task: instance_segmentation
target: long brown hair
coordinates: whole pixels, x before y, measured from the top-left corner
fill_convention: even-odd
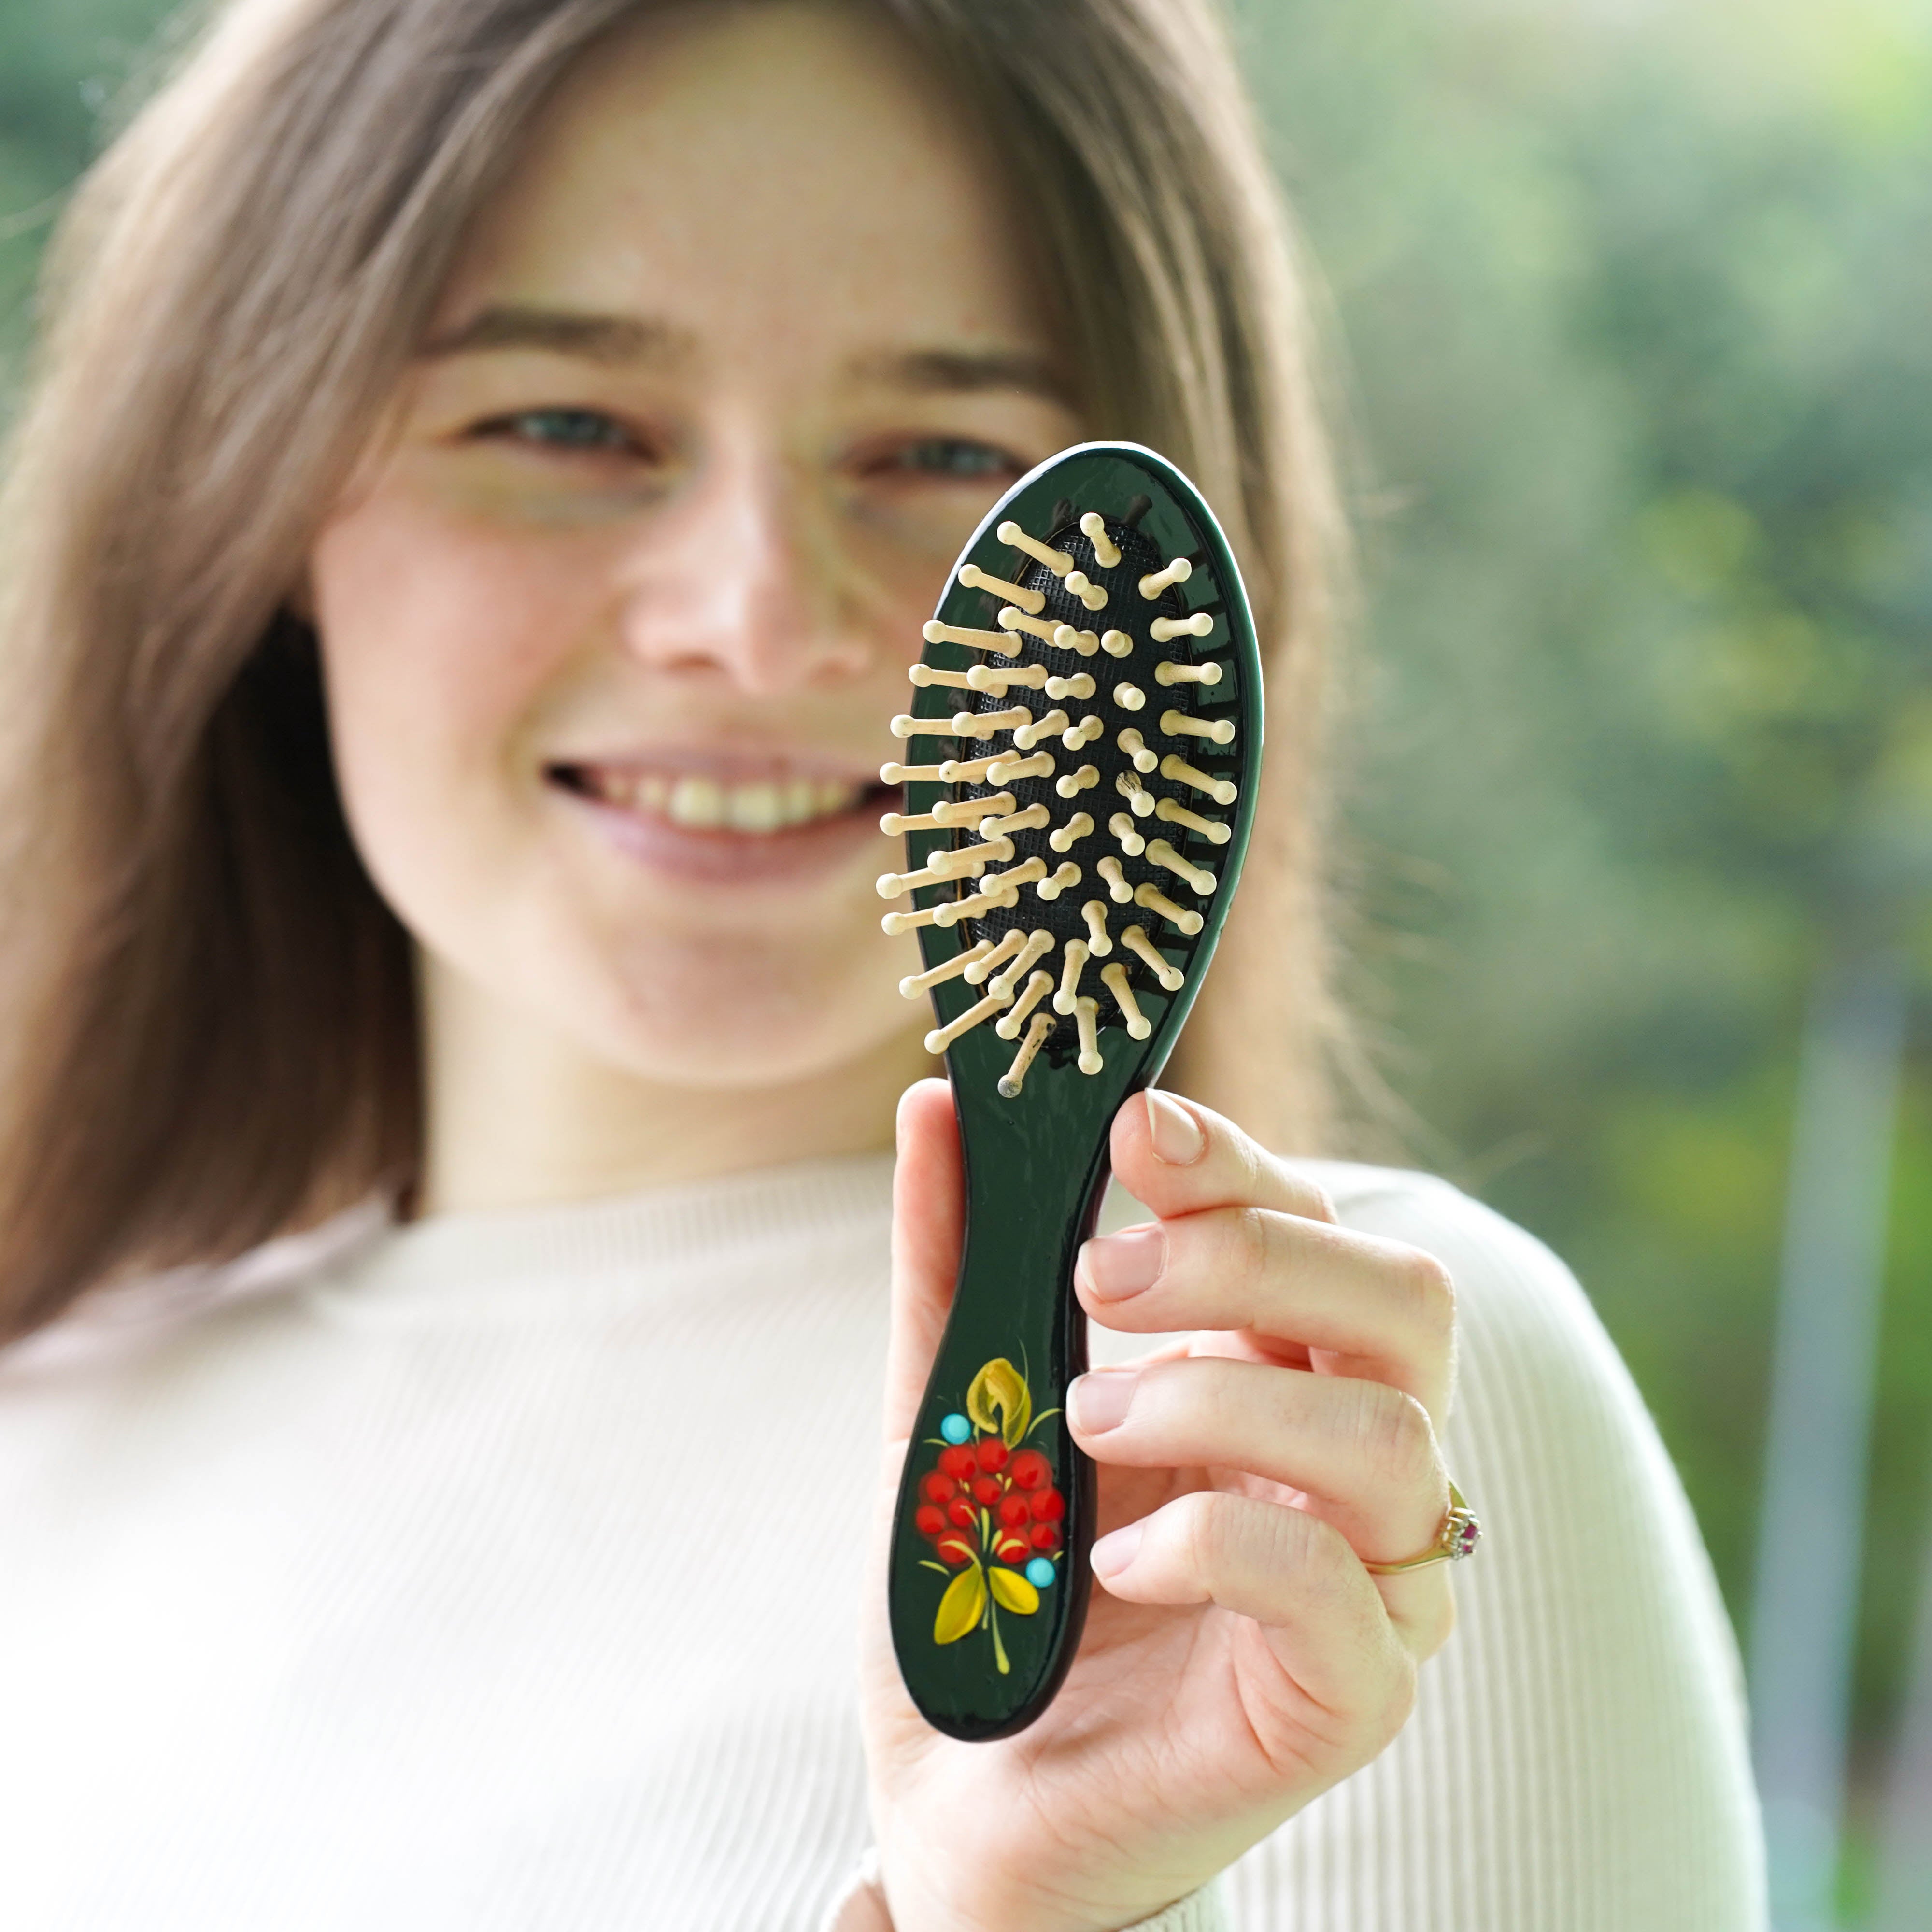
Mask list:
[[[0,664],[8,929],[0,1046],[0,1336],[42,1323],[87,1286],[141,1268],[223,1258],[376,1190],[406,1187],[421,1157],[418,1052],[407,938],[362,870],[337,798],[313,638],[286,608],[305,553],[420,337],[472,215],[511,164],[532,117],[585,49],[658,0],[240,0],[225,10],[83,183],[48,258],[41,351],[0,506]],[[1314,392],[1302,281],[1215,0],[869,0],[927,52],[1024,182],[1091,433],[1148,442],[1190,471],[1227,522],[1269,645],[1272,752],[1247,884],[1173,1078],[1284,1147],[1312,1148],[1324,1131],[1333,1040],[1320,862],[1319,740],[1342,523]]]

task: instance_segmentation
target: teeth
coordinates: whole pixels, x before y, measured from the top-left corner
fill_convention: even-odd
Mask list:
[[[802,778],[725,784],[704,775],[688,774],[673,779],[660,774],[636,775],[610,769],[591,768],[586,773],[596,794],[607,802],[665,818],[673,824],[693,830],[722,830],[755,835],[769,834],[852,811],[862,796],[862,788],[838,781]]]

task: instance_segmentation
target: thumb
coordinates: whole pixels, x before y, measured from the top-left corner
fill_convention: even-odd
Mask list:
[[[916,1082],[903,1094],[898,1107],[892,1255],[891,1322],[884,1390],[884,1428],[888,1443],[902,1442],[910,1434],[950,1308],[960,1257],[963,1230],[964,1188],[957,1122],[950,1090],[944,1080],[928,1078]]]

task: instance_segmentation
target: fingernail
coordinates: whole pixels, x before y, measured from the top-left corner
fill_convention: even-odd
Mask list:
[[[1096,1435],[1117,1426],[1128,1412],[1138,1378],[1138,1370],[1098,1370],[1084,1374],[1071,1385],[1069,1396],[1074,1420],[1084,1432]]]
[[[1166,1164],[1180,1166],[1191,1165],[1204,1154],[1207,1144],[1204,1132],[1192,1113],[1175,1099],[1157,1090],[1149,1089],[1145,1094],[1151,1143],[1156,1156]]]
[[[1103,1301],[1121,1300],[1142,1292],[1154,1284],[1165,1270],[1168,1246],[1164,1230],[1156,1224],[1148,1224],[1090,1240],[1083,1245],[1079,1262],[1085,1282],[1094,1298]]]
[[[1142,1540],[1144,1523],[1138,1522],[1121,1528],[1098,1540],[1092,1546],[1090,1560],[1095,1574],[1104,1581],[1118,1576],[1132,1562]]]

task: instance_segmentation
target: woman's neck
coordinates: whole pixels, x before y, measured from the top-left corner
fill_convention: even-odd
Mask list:
[[[894,1035],[872,1054],[791,1084],[746,1088],[700,1088],[655,1082],[598,1059],[524,1012],[508,1012],[481,989],[428,964],[422,974],[426,1118],[424,1172],[414,1209],[417,1215],[560,1204],[812,1158],[886,1150],[892,1146],[897,1100],[908,1084],[932,1070],[916,1032]]]

